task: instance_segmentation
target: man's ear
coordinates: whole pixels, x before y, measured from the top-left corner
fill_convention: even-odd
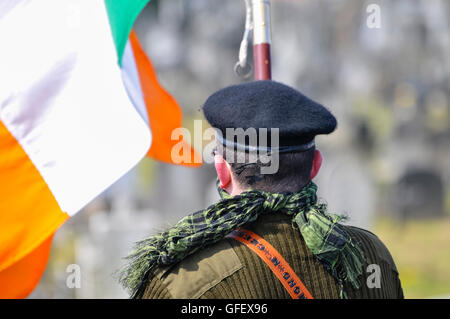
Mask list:
[[[322,164],[323,159],[320,151],[319,150],[315,150],[314,159],[313,158],[313,163],[310,175],[310,179],[311,181],[314,177],[315,178],[319,171]]]
[[[216,171],[219,179],[220,181],[220,188],[225,188],[230,185],[231,179],[231,174],[229,165],[226,162],[222,156],[218,154],[214,156],[215,166]]]

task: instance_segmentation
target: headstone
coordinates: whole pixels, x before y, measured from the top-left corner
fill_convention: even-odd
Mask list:
[[[403,220],[418,218],[423,218],[442,217],[444,214],[444,190],[443,183],[439,175],[427,169],[414,169],[406,172],[396,183],[394,195],[394,204],[397,209],[396,215]]]

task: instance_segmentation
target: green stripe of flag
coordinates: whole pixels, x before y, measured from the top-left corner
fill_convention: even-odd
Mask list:
[[[149,1],[150,0],[105,0],[105,4],[115,45],[116,47],[119,65],[121,66],[124,49],[134,22],[138,15]]]

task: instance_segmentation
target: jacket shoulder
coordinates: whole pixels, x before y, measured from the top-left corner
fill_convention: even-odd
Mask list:
[[[399,298],[403,300],[404,296],[397,268],[391,254],[388,249],[378,236],[367,230],[352,226],[345,226],[350,236],[357,241],[365,256],[366,260],[365,279],[365,283],[362,288],[358,290],[353,290],[350,286],[349,289],[351,298]]]
[[[385,262],[396,272],[398,272],[395,263],[391,254],[386,246],[379,237],[372,232],[368,230],[361,228],[353,226],[345,226],[347,229],[351,237],[355,239],[359,243],[361,248],[366,256],[368,264],[372,264],[381,261]]]
[[[163,286],[171,298],[180,299],[194,299],[199,298],[207,291],[223,280],[242,268],[243,266],[240,260],[227,240],[224,239],[219,242],[205,248],[187,257],[180,262],[172,266],[164,268],[160,268],[148,286],[144,294],[143,298],[153,298],[152,287]]]

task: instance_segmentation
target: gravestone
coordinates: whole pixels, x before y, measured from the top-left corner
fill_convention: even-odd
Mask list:
[[[426,169],[412,169],[414,170],[409,170],[401,177],[399,179],[395,186],[395,191],[394,204],[397,209],[396,215],[403,220],[418,218],[427,218],[444,217],[444,187],[441,177],[433,171]]]

